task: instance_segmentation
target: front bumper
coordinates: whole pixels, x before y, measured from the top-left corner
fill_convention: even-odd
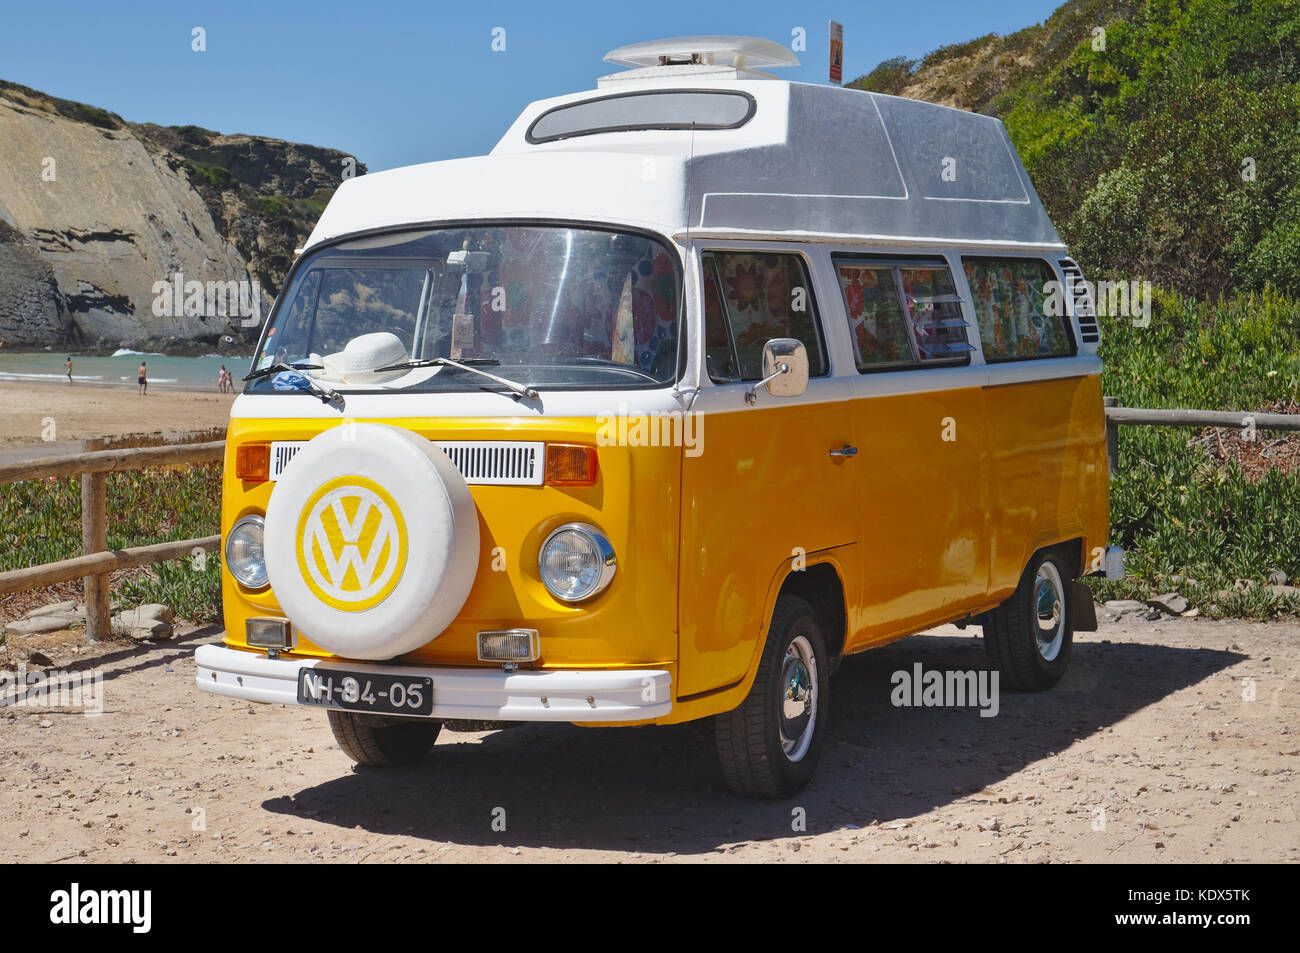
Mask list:
[[[262,654],[209,644],[196,649],[197,685],[203,690],[255,702],[297,704],[298,672],[304,668],[430,677],[433,683],[433,718],[500,721],[597,722],[644,721],[666,716],[672,710],[671,673],[661,669],[617,670],[516,671],[510,674],[501,669],[446,668],[283,658],[273,660]]]

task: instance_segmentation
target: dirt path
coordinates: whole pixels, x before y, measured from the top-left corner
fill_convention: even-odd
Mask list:
[[[630,730],[527,725],[496,732],[443,733],[428,765],[394,772],[354,771],[332,740],[323,713],[242,703],[195,691],[193,649],[219,635],[214,628],[193,631],[160,648],[46,648],[56,666],[102,669],[105,704],[101,717],[67,709],[0,709],[0,840],[22,861],[672,861],[1271,862],[1300,860],[1296,772],[1300,762],[1300,624],[1171,620],[1104,623],[1101,632],[1079,636],[1070,673],[1056,690],[1039,696],[1002,692],[997,717],[981,718],[977,709],[896,708],[890,704],[891,673],[920,662],[928,669],[975,669],[985,665],[980,639],[948,628],[850,659],[834,683],[831,737],[813,787],[787,803],[737,800],[721,786],[707,724]],[[798,809],[807,831],[791,831]],[[1243,699],[1252,678],[1256,698]]]

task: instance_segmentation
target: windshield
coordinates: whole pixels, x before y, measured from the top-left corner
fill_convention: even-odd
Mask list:
[[[300,265],[273,316],[253,365],[256,372],[281,363],[299,367],[299,373],[345,389],[500,389],[503,385],[459,367],[419,363],[445,359],[489,370],[499,378],[536,387],[648,387],[672,383],[677,375],[679,286],[676,258],[663,243],[643,235],[604,230],[538,225],[448,228],[386,235],[352,241],[316,252]],[[281,372],[250,381],[249,390],[288,390],[295,375]]]

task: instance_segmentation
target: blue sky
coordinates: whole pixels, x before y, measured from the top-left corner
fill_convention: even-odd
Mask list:
[[[847,2],[651,0],[647,2],[460,2],[240,0],[194,4],[127,0],[39,1],[6,3],[0,40],[0,78],[108,109],[131,121],[197,125],[225,132],[243,132],[337,148],[355,155],[372,170],[481,153],[492,146],[527,101],[593,87],[596,77],[617,69],[600,58],[613,47],[648,39],[697,34],[756,35],[789,44],[795,27],[807,30],[801,67],[779,71],[784,79],[826,83],[828,19],[845,24],[845,81],[855,78],[895,54],[919,57],[937,47],[992,32],[1005,34],[1046,18],[1062,0]],[[206,52],[191,50],[191,30],[206,30]],[[506,51],[492,51],[492,30],[504,27]]]

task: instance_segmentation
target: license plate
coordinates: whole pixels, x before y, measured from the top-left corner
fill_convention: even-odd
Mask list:
[[[297,699],[300,704],[381,714],[395,714],[417,716],[430,716],[433,710],[433,687],[431,678],[352,672],[330,669],[301,668],[298,675]]]

